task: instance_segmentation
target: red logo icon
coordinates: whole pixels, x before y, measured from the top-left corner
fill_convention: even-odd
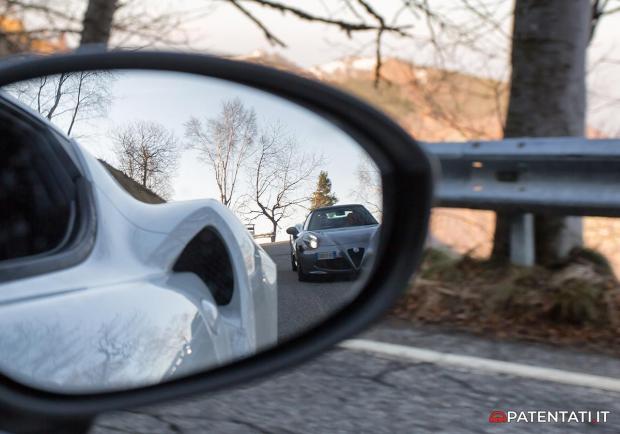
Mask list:
[[[508,419],[506,413],[503,411],[497,410],[493,410],[490,414],[488,419],[489,423],[507,423]]]

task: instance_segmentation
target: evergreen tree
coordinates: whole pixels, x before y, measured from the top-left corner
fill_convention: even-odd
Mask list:
[[[331,180],[329,179],[327,171],[321,171],[319,175],[316,189],[313,193],[311,197],[311,210],[323,207],[330,206],[334,205],[338,200],[336,196],[332,192],[332,187]]]

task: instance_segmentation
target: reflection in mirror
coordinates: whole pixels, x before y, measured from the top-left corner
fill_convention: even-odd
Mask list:
[[[79,143],[88,165],[97,201],[98,238],[94,252],[84,264],[67,271],[72,280],[43,276],[28,283],[28,297],[18,298],[24,282],[12,281],[0,317],[0,370],[26,384],[64,393],[97,392],[149,385],[228,363],[272,346],[319,324],[356,297],[373,263],[382,217],[382,191],[378,168],[354,138],[324,118],[303,107],[263,91],[217,79],[181,73],[155,71],[121,70],[68,73],[17,83],[3,89],[7,102],[25,105]],[[119,187],[148,206],[115,200]],[[126,249],[113,250],[114,243],[105,244],[110,233],[126,244]],[[128,251],[140,258],[140,267],[124,257]],[[132,220],[132,232],[119,229]]]

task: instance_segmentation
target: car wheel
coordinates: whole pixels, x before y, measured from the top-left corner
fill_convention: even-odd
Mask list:
[[[297,271],[297,263],[294,254],[291,254],[291,263],[292,271]]]

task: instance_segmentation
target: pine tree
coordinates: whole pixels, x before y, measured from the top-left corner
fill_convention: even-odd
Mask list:
[[[334,205],[338,200],[336,196],[331,192],[332,187],[331,180],[330,180],[326,171],[321,171],[319,175],[316,189],[313,193],[311,197],[311,210],[323,207]]]

